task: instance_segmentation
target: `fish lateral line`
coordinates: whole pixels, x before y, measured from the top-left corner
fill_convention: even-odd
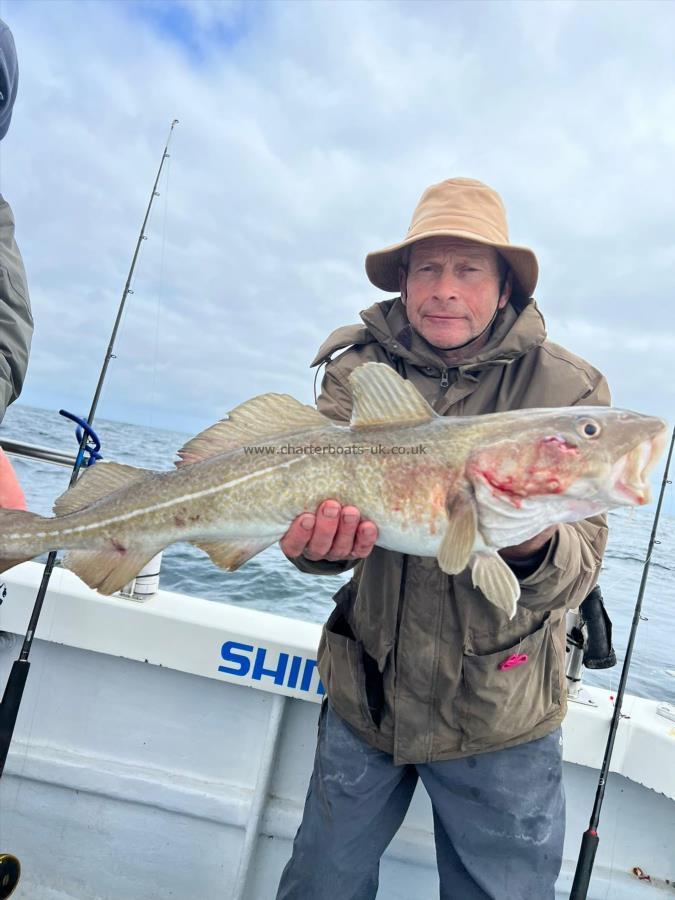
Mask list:
[[[270,467],[247,474],[231,481],[165,501],[92,523],[60,529],[54,529],[47,532],[12,534],[7,535],[7,539],[14,540],[30,539],[35,537],[46,538],[58,538],[67,535],[97,530],[103,527],[129,521],[147,514],[168,509],[176,505],[201,499],[208,496],[229,490],[252,479],[290,466],[308,457],[299,456],[288,459],[276,466]],[[58,522],[60,517],[45,517],[44,521]],[[79,511],[67,515],[76,517]]]

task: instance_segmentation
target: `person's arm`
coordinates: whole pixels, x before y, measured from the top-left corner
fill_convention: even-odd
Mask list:
[[[9,205],[0,195],[0,422],[3,417],[7,406],[17,398],[21,391],[27,367],[33,328],[33,323],[23,263],[14,236],[14,219]]]
[[[500,553],[521,583],[521,603],[531,609],[577,608],[597,582],[608,533],[606,515],[598,515],[576,523],[553,526],[523,544],[501,550]],[[572,405],[609,406],[611,401],[609,389],[605,377],[600,377],[595,385]]]
[[[7,509],[26,509],[26,503],[24,495],[13,468],[9,460],[2,449],[0,447],[0,508]]]
[[[516,566],[511,566],[519,580],[521,588],[521,598],[519,602],[531,609],[578,608],[597,581],[607,540],[607,527],[606,516],[599,515],[576,523],[558,525],[555,533],[547,546],[543,560],[531,573],[519,572]]]

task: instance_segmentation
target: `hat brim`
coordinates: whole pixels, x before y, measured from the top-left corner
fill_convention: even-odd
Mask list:
[[[511,269],[521,293],[527,298],[533,295],[538,279],[538,264],[535,254],[528,248],[514,245],[491,242],[471,232],[456,230],[431,230],[422,234],[415,235],[389,247],[367,254],[365,265],[369,280],[377,287],[388,292],[399,292],[399,269],[402,264],[402,251],[407,247],[424,239],[434,237],[458,237],[491,247],[496,250],[505,258]]]

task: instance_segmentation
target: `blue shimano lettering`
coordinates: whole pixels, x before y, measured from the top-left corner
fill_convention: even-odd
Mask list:
[[[291,662],[290,672],[288,677],[287,686],[294,689],[296,688],[302,662],[302,657],[294,655]]]
[[[266,678],[272,679],[275,685],[310,693],[315,685],[314,692],[320,696],[326,693],[319,677],[314,677],[317,666],[316,660],[295,655],[291,656],[285,652],[280,652],[275,657],[268,648],[231,641],[227,641],[222,645],[221,656],[225,664],[220,664],[217,671],[241,677],[248,676],[251,680],[261,681]]]
[[[263,648],[257,648],[254,666],[252,674],[252,678],[256,680],[260,680],[265,676],[272,677],[276,685],[283,685],[289,657],[287,653],[280,653],[276,669],[266,668],[264,665],[267,651]]]
[[[248,645],[231,641],[227,641],[222,646],[221,651],[221,655],[224,661],[236,664],[234,668],[221,665],[218,668],[219,671],[231,674],[243,676],[249,672],[251,664],[249,657],[234,651],[243,651],[250,654],[254,649],[252,645]]]

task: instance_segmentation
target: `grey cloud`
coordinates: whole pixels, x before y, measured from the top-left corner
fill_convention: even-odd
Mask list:
[[[673,224],[675,197],[668,188],[675,131],[674,63],[667,36],[675,23],[675,10],[663,4],[546,3],[174,3],[192,20],[198,59],[157,20],[164,4],[10,3],[3,10],[18,42],[22,81],[12,128],[3,146],[2,188],[15,210],[35,306],[36,338],[24,399],[37,404],[87,406],[170,120],[180,118],[125,321],[100,414],[194,432],[251,395],[273,389],[312,400],[310,360],[330,329],[357,320],[359,310],[382,296],[364,278],[363,255],[403,236],[419,194],[431,182],[459,173],[482,178],[500,190],[508,207],[513,241],[534,247],[543,270],[537,295],[553,338],[586,357],[608,374],[617,404],[673,416]]]

